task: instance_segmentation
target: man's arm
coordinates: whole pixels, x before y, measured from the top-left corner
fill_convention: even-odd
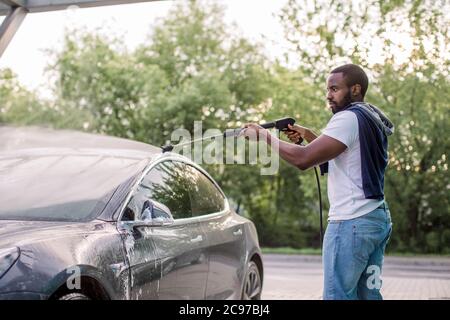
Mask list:
[[[267,130],[256,124],[248,124],[244,127],[248,128],[243,134],[244,136],[251,137],[257,137],[259,135],[269,144],[270,144],[273,150],[277,151],[284,160],[301,170],[305,170],[333,159],[345,151],[347,147],[345,144],[335,139],[325,135],[321,135],[306,146],[301,146],[283,141],[274,136]],[[255,131],[252,133],[247,131]]]
[[[289,131],[284,132],[287,136],[293,143],[297,143],[299,140],[301,138],[305,140],[309,143],[310,143],[318,137],[311,129],[295,124],[293,126],[289,125],[288,124]]]
[[[306,146],[297,145],[285,142],[270,134],[269,133],[267,141],[273,148],[278,143],[278,151],[281,157],[288,162],[301,170],[305,170],[323,163],[335,158],[345,151],[347,146],[341,142],[333,138],[323,135],[319,136]]]

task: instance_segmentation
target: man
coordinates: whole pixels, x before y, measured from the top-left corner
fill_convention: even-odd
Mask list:
[[[277,151],[283,159],[302,170],[321,165],[322,174],[328,172],[328,196],[330,204],[328,222],[323,245],[324,289],[323,299],[383,299],[380,293],[381,283],[381,271],[385,248],[392,230],[389,210],[384,199],[384,174],[387,163],[387,136],[393,133],[393,125],[382,112],[375,107],[363,101],[368,87],[368,78],[362,68],[351,63],[332,70],[327,80],[327,98],[329,106],[334,114],[321,135],[317,137],[310,129],[296,125],[289,128],[288,136],[292,142],[297,142],[301,136],[310,144],[303,146],[282,141],[257,124],[246,124],[242,134],[248,138],[265,140]]]

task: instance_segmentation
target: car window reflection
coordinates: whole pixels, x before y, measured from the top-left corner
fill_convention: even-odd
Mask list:
[[[182,162],[174,161],[164,161],[153,168],[142,180],[136,192],[133,196],[125,212],[127,217],[140,217],[144,203],[150,199],[158,202],[166,206],[170,211],[174,219],[178,219],[187,218],[209,214],[224,210],[224,198],[222,194],[211,180],[201,172],[192,166]],[[169,219],[168,215],[159,208],[153,207],[155,218],[160,217],[160,218]]]

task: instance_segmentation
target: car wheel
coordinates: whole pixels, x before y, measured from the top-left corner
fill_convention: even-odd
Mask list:
[[[254,261],[249,261],[247,273],[245,279],[242,296],[242,300],[260,300],[261,298],[262,284],[259,269]]]
[[[79,293],[72,293],[60,297],[58,300],[92,300],[89,297],[83,294]]]

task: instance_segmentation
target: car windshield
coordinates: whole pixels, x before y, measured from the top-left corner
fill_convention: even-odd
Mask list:
[[[145,161],[141,159],[134,159],[95,155],[61,155],[25,156],[0,157],[0,192],[1,198],[0,219],[13,220],[79,221],[85,221],[92,220],[100,214],[116,189],[145,167]]]

